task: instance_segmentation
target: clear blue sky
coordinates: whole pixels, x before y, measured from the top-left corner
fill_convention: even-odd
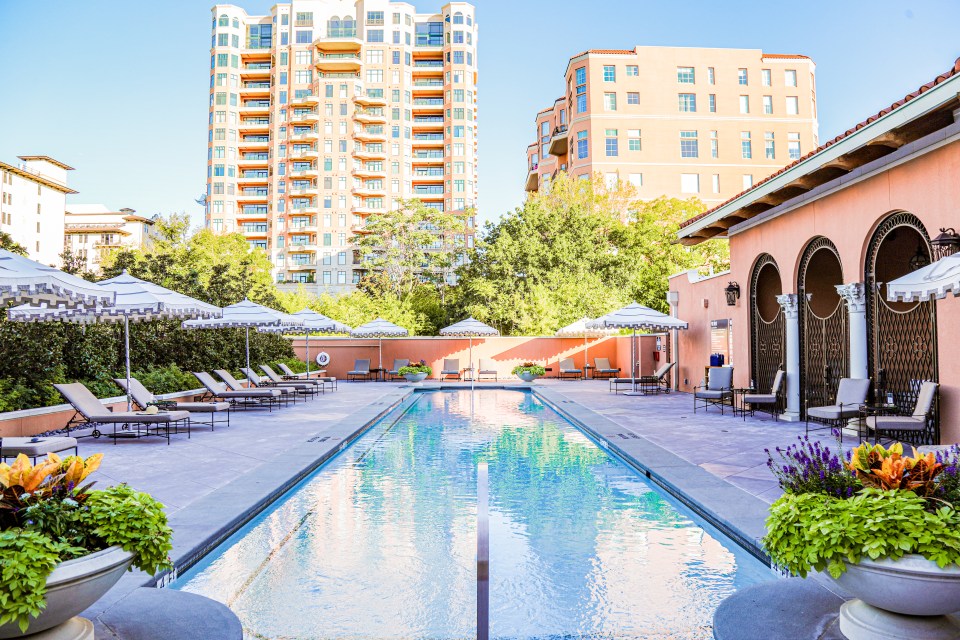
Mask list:
[[[829,139],[950,68],[960,53],[960,4],[957,0],[760,2],[688,0],[682,3],[661,1],[478,0],[479,70],[480,211],[482,219],[493,219],[522,202],[526,147],[534,138],[533,116],[561,94],[564,69],[569,56],[589,48],[631,48],[637,44],[758,48],[769,52],[807,54],[816,61],[821,140]],[[22,154],[46,154],[72,165],[71,185],[80,192],[72,202],[101,202],[113,208],[128,206],[143,214],[187,211],[201,224],[201,209],[194,201],[205,189],[205,171],[211,2],[200,0],[45,0],[0,0],[0,24],[6,26],[0,48],[4,68],[0,107],[0,160],[13,163]],[[265,13],[274,1],[250,0],[240,3],[248,12]],[[422,11],[435,10],[444,4],[438,0],[411,0]]]

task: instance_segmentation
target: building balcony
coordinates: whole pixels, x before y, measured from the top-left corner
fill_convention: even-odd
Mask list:
[[[353,169],[352,174],[353,176],[361,178],[372,177],[386,177],[386,170],[382,168],[380,169],[370,169],[361,166]]]
[[[268,193],[267,190],[254,190],[250,191],[242,190],[236,195],[236,202],[252,202],[261,203],[265,202],[268,197]]]
[[[312,167],[308,169],[294,170],[290,172],[289,177],[294,178],[305,178],[316,177],[318,171],[317,167]]]
[[[536,167],[532,167],[528,173],[525,183],[525,190],[530,192],[539,190],[539,174]]]
[[[288,211],[288,215],[305,216],[316,216],[318,212],[318,208],[315,204],[310,206],[292,208]]]
[[[289,235],[308,235],[315,236],[318,230],[317,223],[314,221],[307,224],[291,224],[288,228],[286,232]]]
[[[386,207],[375,207],[364,205],[356,206],[352,207],[351,212],[355,214],[362,215],[368,215],[376,213],[386,213]]]
[[[386,122],[386,115],[383,113],[375,113],[365,110],[357,109],[354,114],[354,120],[364,124],[380,124]]]
[[[318,150],[315,148],[299,149],[293,148],[289,153],[289,157],[291,160],[296,159],[305,160],[318,158]]]
[[[312,197],[316,195],[317,186],[313,186],[305,189],[299,188],[292,188],[288,191],[288,195],[292,197]]]
[[[307,132],[293,134],[289,137],[290,142],[310,142],[318,140],[318,133],[315,129]]]
[[[442,130],[444,126],[444,120],[442,116],[430,116],[424,117],[413,118],[412,125],[412,129],[415,131],[433,131]]]
[[[368,235],[372,233],[372,231],[368,230],[364,225],[360,224],[355,224],[350,227],[350,231],[355,235]]]
[[[308,261],[302,261],[298,262],[292,261],[287,261],[286,265],[286,269],[292,271],[315,270],[317,266],[316,260],[310,260]]]
[[[385,150],[370,150],[362,148],[360,149],[355,149],[352,153],[353,157],[363,160],[368,160],[385,159],[387,154]]]
[[[432,148],[444,146],[444,140],[443,135],[426,137],[417,137],[415,134],[412,143],[413,149],[427,147]]]
[[[240,94],[243,96],[269,96],[271,89],[270,83],[251,83],[241,85],[240,90]]]
[[[316,243],[292,243],[288,245],[287,250],[288,253],[308,253],[317,251],[317,247]]]
[[[314,110],[304,111],[300,110],[300,111],[295,110],[291,112],[289,120],[291,124],[296,123],[316,123],[319,119],[319,114]]]
[[[363,43],[361,39],[357,37],[355,28],[336,32],[328,33],[326,37],[315,40],[314,45],[318,51],[328,52],[359,51],[362,49]]]
[[[317,69],[323,72],[358,72],[361,68],[362,62],[359,54],[353,53],[318,53],[315,65]]]
[[[442,112],[444,108],[444,102],[443,98],[415,98],[413,101],[413,106],[412,108],[414,112],[420,112],[424,111],[431,112]]]
[[[269,119],[265,119],[261,120],[257,119],[240,120],[238,127],[240,131],[244,132],[265,131],[269,131],[270,124]]]
[[[269,233],[267,225],[240,225],[238,231],[248,237],[266,237]]]
[[[267,78],[271,77],[272,65],[269,64],[265,65],[258,64],[256,65],[246,65],[240,69],[240,75],[242,79]]]
[[[261,139],[246,137],[241,137],[238,143],[238,148],[242,150],[261,150],[265,151],[269,149],[270,143],[269,138],[265,139]]]
[[[320,96],[311,94],[309,95],[294,99],[290,101],[290,107],[293,108],[300,106],[312,106],[318,104],[320,100]]]
[[[352,193],[358,196],[366,197],[385,196],[387,192],[386,185],[376,186],[370,186],[365,184],[361,186],[352,188]]]
[[[567,155],[569,146],[568,141],[569,133],[566,125],[563,125],[554,130],[553,135],[550,140],[548,148],[548,152],[552,155],[560,157],[564,157]]]
[[[371,131],[365,128],[359,131],[354,133],[353,136],[356,140],[365,141],[371,141],[376,142],[385,141],[387,136],[386,131],[382,129],[379,131]]]
[[[353,100],[358,104],[368,106],[387,106],[387,100],[385,96],[354,95]]]
[[[242,157],[237,161],[238,167],[267,167],[270,162],[268,154],[261,157],[252,157],[248,158]]]

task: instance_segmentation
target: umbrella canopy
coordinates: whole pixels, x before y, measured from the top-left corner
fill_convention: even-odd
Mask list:
[[[351,331],[351,336],[359,338],[378,338],[379,366],[382,370],[382,337],[401,337],[409,335],[406,329],[381,318],[378,318],[370,322],[364,324]]]
[[[262,332],[285,333],[304,333],[306,340],[306,355],[307,377],[310,378],[310,333],[348,333],[353,330],[349,326],[331,319],[306,307],[305,309],[292,314],[283,314],[302,322],[299,326],[286,325],[282,326],[259,327],[258,331]]]
[[[6,250],[0,249],[0,304],[9,302],[62,305],[66,307],[107,306],[114,304],[115,294],[81,278],[42,264]]]
[[[7,312],[11,320],[22,322],[63,321],[81,323],[104,322],[124,322],[125,363],[127,388],[130,389],[130,358],[129,321],[145,321],[163,318],[209,318],[221,315],[220,308],[132,276],[125,271],[119,276],[95,284],[116,296],[114,306],[71,309],[43,305],[35,307],[26,306],[15,307]],[[132,407],[129,391],[127,396],[128,412]]]
[[[472,341],[473,337],[497,336],[500,335],[497,330],[471,317],[444,328],[439,331],[440,335],[449,336],[464,336],[469,337],[469,367],[471,374],[471,390],[473,387],[476,376],[472,360]]]
[[[891,301],[903,300],[905,302],[928,299],[932,296],[938,299],[946,298],[947,294],[952,292],[954,296],[960,296],[960,254],[953,254],[901,277],[887,284],[887,298]]]
[[[618,333],[618,328],[609,328],[591,327],[587,325],[594,321],[585,317],[557,330],[555,335],[558,337],[584,338],[584,366],[588,366],[588,354],[587,339],[591,338],[604,337]]]

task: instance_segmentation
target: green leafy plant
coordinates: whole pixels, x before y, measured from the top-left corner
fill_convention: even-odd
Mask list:
[[[536,376],[543,376],[546,371],[544,366],[531,362],[525,362],[513,368],[512,372],[514,375],[529,374]]]
[[[46,579],[60,561],[61,557],[70,547],[64,543],[57,542],[39,532],[15,529],[0,530],[0,625],[16,621],[22,632],[26,632],[31,618],[39,615],[45,607]]]
[[[398,369],[398,374],[402,376],[407,375],[411,375],[424,373],[428,375],[428,376],[432,374],[432,368],[426,364],[424,360],[415,361],[411,360],[411,363]]]
[[[960,561],[960,513],[947,505],[931,512],[925,499],[911,491],[865,488],[850,498],[833,497],[820,493],[785,494],[772,505],[767,523],[767,533],[762,542],[774,564],[804,578],[810,570],[827,570],[836,579],[846,570],[846,563],[857,563],[864,557],[897,559],[906,554],[919,554],[943,567]]]
[[[101,539],[109,546],[116,545],[137,555],[132,565],[150,574],[173,568],[167,553],[172,549],[171,540],[172,534],[162,505],[148,494],[136,491],[124,483],[105,490],[92,492],[84,504],[85,509],[81,519],[84,525],[97,537]]]

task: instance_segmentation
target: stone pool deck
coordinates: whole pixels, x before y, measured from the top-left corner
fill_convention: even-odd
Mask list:
[[[119,442],[116,446],[107,438],[80,440],[80,454],[106,453],[101,469],[94,477],[102,485],[124,482],[153,495],[166,504],[174,534],[173,558],[178,567],[186,567],[226,538],[247,520],[323,463],[370,424],[413,392],[413,387],[399,383],[341,383],[338,390],[280,410],[235,411],[229,428],[197,426],[189,440],[185,434],[174,436],[169,447],[161,437]],[[606,381],[562,382],[544,379],[535,385],[542,398],[633,462],[647,475],[704,512],[707,520],[747,546],[754,545],[762,533],[767,504],[780,494],[767,468],[763,448],[788,445],[803,431],[802,423],[775,422],[769,417],[722,416],[717,408],[693,413],[692,398],[689,394],[664,394],[639,397],[609,394]],[[143,573],[131,573],[84,615],[94,620],[98,638],[131,638],[151,637],[130,623],[131,611],[148,609],[152,598],[160,613],[169,606],[157,590],[140,588],[152,581]],[[217,636],[201,619],[217,613],[196,607],[197,638],[237,637],[235,628]],[[189,608],[179,604],[180,616],[189,625]],[[470,384],[443,384],[468,389]],[[508,382],[496,386],[527,386]],[[162,624],[162,613],[154,624]]]

